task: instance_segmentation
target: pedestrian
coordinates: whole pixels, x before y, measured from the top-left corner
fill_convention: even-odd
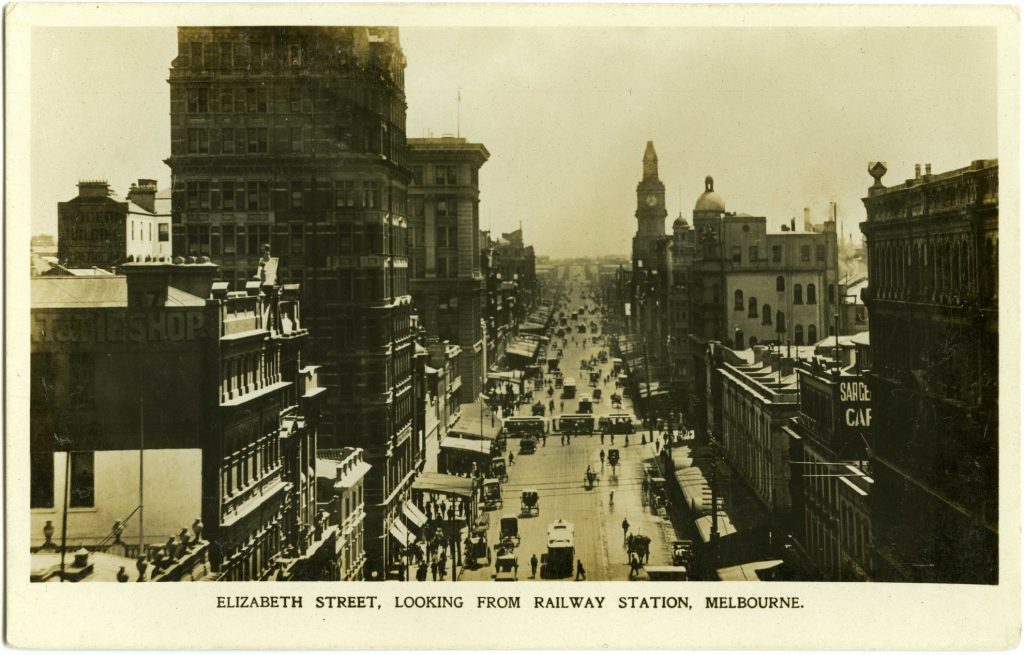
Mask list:
[[[545,446],[546,446],[546,440],[547,436],[546,434],[542,436],[542,445]]]
[[[513,466],[514,464],[514,455],[510,450],[508,457],[509,466]]]
[[[129,581],[129,577],[124,566],[121,566],[116,574],[116,578],[119,583],[126,583]]]
[[[430,569],[432,580],[435,581],[437,580],[438,564],[436,560],[431,561]]]
[[[575,580],[578,581],[582,578],[586,580],[586,574],[582,562],[578,558],[576,565],[576,575]]]
[[[655,451],[656,453],[660,452],[660,440],[656,439],[655,440]]]
[[[446,501],[442,500],[440,504],[440,511],[441,509],[440,518],[442,518],[443,519],[447,513],[447,505]]]
[[[439,558],[438,567],[438,572],[442,579],[443,579],[446,573],[447,556],[445,551],[443,549]]]
[[[416,574],[416,580],[423,583],[426,579],[427,571],[427,567],[425,563],[420,563],[417,569]]]
[[[613,432],[611,435],[610,433],[610,441],[611,445],[614,445],[615,441],[615,436]]]
[[[603,468],[606,456],[604,449],[601,449],[600,453],[599,455],[602,467]]]
[[[536,579],[537,573],[538,563],[538,559],[535,553],[531,557],[530,561],[531,569],[531,577]]]
[[[602,446],[604,444],[605,434],[603,430],[600,434],[600,438]],[[602,452],[603,454],[603,449]]]
[[[609,494],[609,508],[612,508],[614,504],[614,490],[611,490]]]
[[[565,444],[565,436],[566,435],[562,434],[560,436],[560,445],[564,446]]]
[[[630,525],[627,519],[625,517],[621,524],[622,530],[623,528],[624,542],[625,542],[627,538],[628,532]]]

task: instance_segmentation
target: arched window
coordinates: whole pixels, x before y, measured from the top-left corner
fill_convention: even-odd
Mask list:
[[[794,328],[794,341],[795,345],[799,346],[803,345],[803,329],[801,325],[797,324]]]
[[[817,336],[816,324],[809,324],[807,330],[807,334],[808,344],[812,345],[816,343],[818,339]]]
[[[735,332],[735,345],[736,349],[741,350],[744,348],[745,341],[744,340],[744,331],[737,329]]]
[[[755,347],[758,343],[758,340],[756,336],[751,336],[749,339],[749,347],[751,348]]]
[[[756,297],[750,297],[748,301],[748,318],[758,318],[758,308],[757,301]]]
[[[738,289],[734,292],[734,311],[742,311],[744,308],[744,298],[742,290]]]
[[[795,284],[793,287],[793,304],[803,304],[802,288],[801,284]]]
[[[783,276],[777,276],[776,281],[776,288],[778,292],[785,292],[785,280]]]
[[[808,284],[806,290],[806,298],[807,304],[816,304],[816,288],[814,284]]]
[[[769,304],[765,304],[762,309],[762,325],[772,325],[772,317],[771,308]]]
[[[785,321],[785,314],[781,310],[776,313],[776,317],[775,324],[776,332],[780,334],[786,332]]]

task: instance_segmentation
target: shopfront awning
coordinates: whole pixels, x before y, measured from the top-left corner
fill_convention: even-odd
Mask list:
[[[456,437],[443,437],[440,442],[440,448],[453,450],[464,451],[476,454],[490,455],[491,449],[491,445],[490,440],[480,439],[468,439]]]
[[[418,530],[422,528],[427,523],[427,517],[414,505],[410,501],[406,501],[403,505],[403,513],[411,525]]]
[[[695,520],[695,524],[704,543],[709,543],[711,538],[712,518],[709,514],[708,516],[702,516]],[[724,537],[737,531],[727,516],[724,512],[719,512],[717,516],[717,527],[719,538]]]
[[[402,546],[408,546],[416,542],[416,536],[408,530],[407,526],[400,519],[396,517],[390,527],[389,532],[394,539]]]
[[[449,434],[469,439],[484,440],[492,440],[497,438],[502,428],[502,422],[489,408],[478,403],[467,403],[460,406],[460,416],[455,425],[449,430]]]
[[[439,473],[424,472],[413,482],[412,489],[416,491],[459,496],[467,498],[473,498],[473,482],[471,478],[467,478]]]

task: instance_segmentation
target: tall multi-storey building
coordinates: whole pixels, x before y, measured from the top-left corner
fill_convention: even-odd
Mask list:
[[[178,54],[170,68],[171,167],[173,188],[173,244],[175,253],[205,255],[222,265],[223,279],[240,284],[268,242],[280,256],[280,276],[303,283],[312,356],[323,365],[319,372],[326,388],[320,441],[323,448],[361,447],[371,468],[366,480],[368,578],[380,578],[396,547],[387,537],[417,469],[412,446],[413,417],[411,305],[407,252],[406,196],[412,173],[406,168],[404,57],[395,27],[192,27],[178,29]]]
[[[886,166],[877,162],[868,169],[874,180],[865,199],[866,221],[860,225],[867,242],[869,286],[863,294],[869,311],[872,366],[866,377],[871,393],[873,413],[872,464],[875,482],[872,510],[875,573],[880,580],[992,583],[998,582],[999,493],[998,412],[998,161],[976,160],[967,167],[932,175],[930,165],[916,168],[914,177],[889,188],[881,183]]]
[[[34,278],[33,283],[31,473],[33,534],[61,515],[68,546],[103,547],[116,520],[127,543],[151,546],[190,526],[211,544],[209,556],[213,575],[227,581],[299,576],[298,571],[330,572],[332,536],[317,520],[313,479],[320,395],[315,367],[301,364],[300,353],[308,335],[302,321],[297,290],[274,282],[274,258],[267,258],[257,278],[245,291],[231,292],[212,281],[217,267],[208,261],[176,260],[123,264],[124,276]],[[164,554],[134,551],[158,567],[169,558]],[[59,499],[69,498],[66,510]]]
[[[108,270],[127,261],[142,261],[171,255],[171,221],[169,196],[158,193],[156,180],[140,179],[137,184],[133,183],[125,200],[112,197],[113,192],[106,181],[83,181],[78,183],[79,195],[68,201],[58,203],[58,259],[64,267],[78,269],[96,267]]]
[[[409,189],[409,238],[410,282],[413,298],[428,334],[460,346],[461,353],[462,402],[471,402],[481,393],[485,376],[483,319],[485,296],[484,282],[480,264],[479,193],[479,169],[490,156],[483,144],[467,142],[463,137],[408,139],[408,162],[413,174],[413,184]]]

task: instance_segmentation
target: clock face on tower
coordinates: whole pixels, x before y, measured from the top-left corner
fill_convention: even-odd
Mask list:
[[[651,194],[646,196],[645,201],[648,206],[652,208],[656,206],[658,201],[655,195]]]

